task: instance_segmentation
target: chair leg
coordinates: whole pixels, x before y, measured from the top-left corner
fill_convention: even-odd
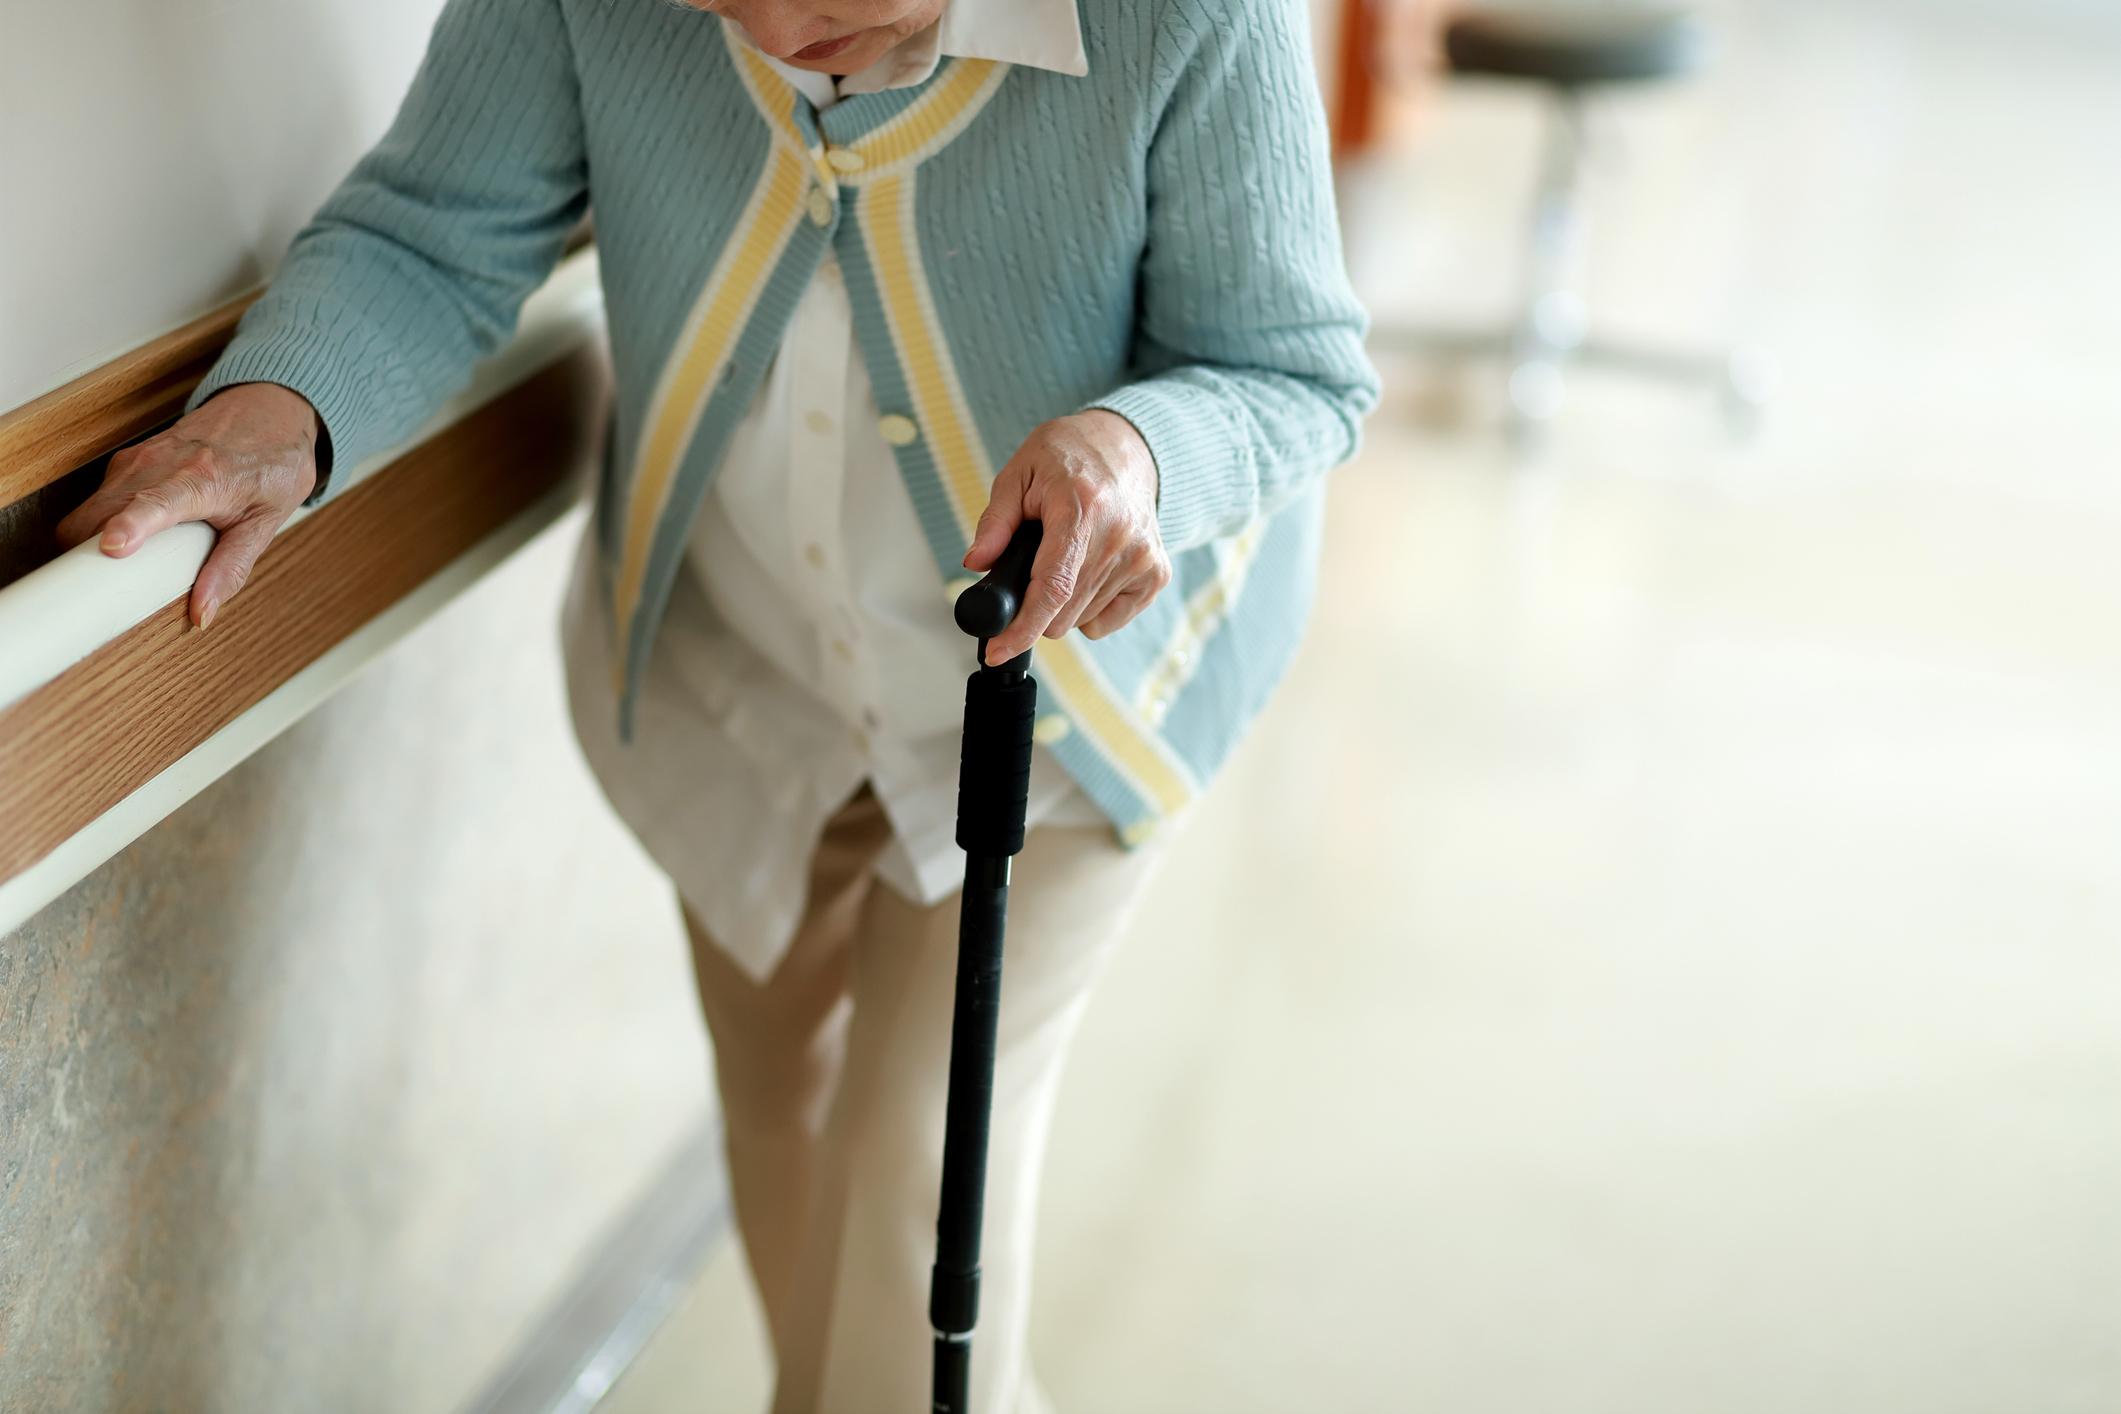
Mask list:
[[[1555,88],[1548,115],[1539,174],[1528,222],[1522,300],[1509,336],[1508,415],[1512,436],[1528,441],[1555,415],[1560,403],[1563,366],[1581,344],[1585,333],[1584,303],[1572,285],[1583,236],[1580,202],[1586,139],[1586,115],[1581,97],[1573,88]]]

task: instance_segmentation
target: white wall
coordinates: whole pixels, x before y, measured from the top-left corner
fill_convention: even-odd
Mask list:
[[[566,726],[554,627],[574,517],[425,626],[343,693],[13,933],[0,937],[0,1409],[49,1411],[338,1409],[448,1410],[475,1391],[706,1108],[707,1062],[676,911],[667,887],[602,804]],[[6,409],[262,281],[301,222],[391,117],[441,0],[0,0],[0,409]]]
[[[0,404],[7,409],[261,282],[276,265],[291,236],[358,155],[382,133],[421,55],[438,0],[0,0]]]

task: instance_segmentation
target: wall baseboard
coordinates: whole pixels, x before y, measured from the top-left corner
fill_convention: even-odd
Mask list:
[[[655,1179],[597,1243],[578,1273],[461,1414],[591,1414],[681,1301],[707,1260],[731,1229],[731,1212],[717,1119],[705,1118],[678,1146]]]

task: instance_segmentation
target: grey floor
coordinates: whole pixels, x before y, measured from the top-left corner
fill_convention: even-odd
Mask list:
[[[1059,1408],[1079,1414],[1289,1414],[1309,1410],[1524,1414],[2107,1414],[2121,1408],[2121,551],[2120,184],[2121,24],[2088,6],[1787,2],[1732,11],[1714,79],[1615,110],[1621,157],[1599,174],[1596,312],[1650,335],[1747,333],[1780,355],[1784,385],[1763,437],[1733,450],[1700,401],[1619,381],[1579,380],[1548,458],[1515,466],[1492,429],[1492,378],[1400,364],[1362,460],[1339,475],[1317,626],[1298,669],[1186,839],[1097,999],[1064,1098],[1049,1171],[1034,1352]],[[1462,88],[1405,156],[1349,175],[1348,208],[1357,274],[1384,317],[1478,318],[1507,299],[1531,116],[1517,94]],[[739,1259],[726,1250],[605,1408],[623,1414],[762,1409],[767,1365]]]

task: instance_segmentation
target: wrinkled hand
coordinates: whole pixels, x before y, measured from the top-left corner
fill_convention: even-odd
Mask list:
[[[1162,544],[1157,516],[1157,470],[1148,446],[1126,418],[1101,409],[1050,420],[1035,430],[996,477],[964,566],[984,573],[1007,546],[1016,527],[1027,518],[1042,521],[1043,533],[1024,605],[1008,629],[988,643],[988,663],[1000,664],[1029,649],[1040,634],[1058,639],[1077,626],[1089,638],[1105,637],[1133,619],[1172,580],[1171,564]]]
[[[213,549],[195,580],[190,599],[191,619],[202,630],[247,580],[258,557],[315,486],[318,419],[304,397],[276,384],[250,383],[224,389],[165,432],[112,455],[101,487],[57,526],[60,539],[69,549],[101,531],[101,549],[109,557],[126,557],[163,530],[182,522],[203,521],[218,531]]]

